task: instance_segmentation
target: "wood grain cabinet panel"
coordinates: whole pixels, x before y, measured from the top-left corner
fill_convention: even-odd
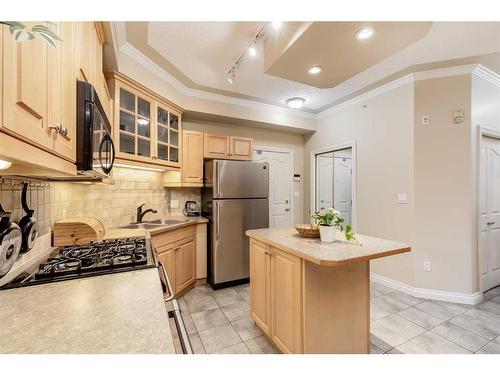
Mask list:
[[[204,138],[203,133],[194,131],[188,131],[184,130],[182,134],[182,182],[185,183],[201,184],[203,181],[203,152],[204,154],[203,146]]]
[[[270,283],[271,273],[270,250],[270,246],[257,241],[251,240],[250,244],[251,248],[250,255],[250,271],[251,293],[251,314],[256,323],[266,335],[270,336],[271,330],[270,326],[271,320],[271,296]]]
[[[171,243],[160,247],[156,249],[158,261],[162,263],[165,267],[169,277],[171,283],[174,283],[175,277],[175,268],[174,259],[175,243]],[[175,289],[173,292],[175,293]],[[174,285],[171,286],[174,287]]]
[[[228,159],[230,152],[230,147],[229,136],[208,133],[204,133],[204,158],[223,159]]]
[[[177,295],[195,283],[196,279],[196,231],[194,226],[190,226],[151,236],[154,245],[158,260],[164,264],[168,273],[173,289],[173,293]]]
[[[301,297],[302,294],[301,287],[302,274],[301,269],[301,259],[275,248],[271,248],[271,311],[272,315],[271,334],[273,341],[283,353],[302,353]]]
[[[38,37],[18,44],[9,32],[4,30],[2,38],[3,92],[2,104],[3,108],[3,130],[17,137],[42,147],[50,149],[52,145],[47,121],[49,85],[48,78],[48,48],[53,48]],[[7,26],[2,26],[5,30]]]
[[[239,160],[253,160],[253,138],[247,138],[234,136],[230,136],[230,159]]]
[[[175,255],[175,287],[176,293],[179,293],[196,281],[196,272],[195,267],[196,261],[195,250],[195,237],[193,236],[178,242]]]

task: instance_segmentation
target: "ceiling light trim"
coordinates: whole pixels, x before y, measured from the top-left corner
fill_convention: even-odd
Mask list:
[[[164,69],[150,59],[128,42],[121,46],[119,50],[127,56],[138,63],[142,66],[168,83],[184,95],[191,97],[195,97],[230,104],[239,105],[256,109],[277,111],[288,114],[292,116],[300,117],[310,119],[315,119],[317,114],[298,110],[294,110],[287,108],[270,104],[262,103],[245,99],[228,96],[190,88],[186,86],[171,75]]]

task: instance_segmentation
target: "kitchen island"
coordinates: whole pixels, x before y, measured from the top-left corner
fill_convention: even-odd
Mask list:
[[[251,314],[254,321],[279,350],[284,353],[370,353],[370,260],[411,251],[408,244],[357,234],[358,243],[346,242],[343,233],[337,233],[335,243],[325,243],[317,239],[301,238],[293,227],[250,230],[246,232],[250,239]]]

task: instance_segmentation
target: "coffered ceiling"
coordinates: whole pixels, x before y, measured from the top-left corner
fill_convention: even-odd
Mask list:
[[[131,46],[183,85],[193,89],[285,107],[287,98],[299,96],[306,100],[302,110],[316,113],[368,86],[413,67],[441,63],[446,60],[466,60],[472,57],[500,52],[500,22],[371,22],[284,22],[280,30],[274,30],[267,22],[127,22],[114,24],[115,30],[126,30],[118,47]],[[258,31],[264,27],[264,37],[256,44],[257,56],[245,56],[238,68],[233,85],[228,82],[228,70],[249,44]],[[371,39],[360,41],[355,38],[355,31],[366,25],[375,27],[375,33]],[[313,77],[306,72],[311,63],[323,66],[323,72]],[[500,63],[490,69],[500,68]]]

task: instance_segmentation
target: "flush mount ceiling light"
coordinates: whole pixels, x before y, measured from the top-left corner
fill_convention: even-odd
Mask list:
[[[301,97],[295,97],[287,100],[286,103],[290,108],[294,109],[298,109],[302,107],[305,102],[305,99]]]
[[[356,32],[356,39],[361,40],[366,40],[370,38],[374,35],[375,31],[376,30],[372,27],[364,27],[366,28],[362,28]]]
[[[309,74],[315,75],[321,73],[323,69],[321,66],[313,66],[308,70]]]
[[[149,120],[144,119],[140,118],[137,121],[138,124],[144,126],[149,124]]]
[[[282,25],[282,21],[273,21],[272,23],[272,27],[276,30],[279,30],[280,29]]]
[[[1,160],[0,158],[0,170],[4,170],[10,168],[12,164],[11,162],[5,160]]]

